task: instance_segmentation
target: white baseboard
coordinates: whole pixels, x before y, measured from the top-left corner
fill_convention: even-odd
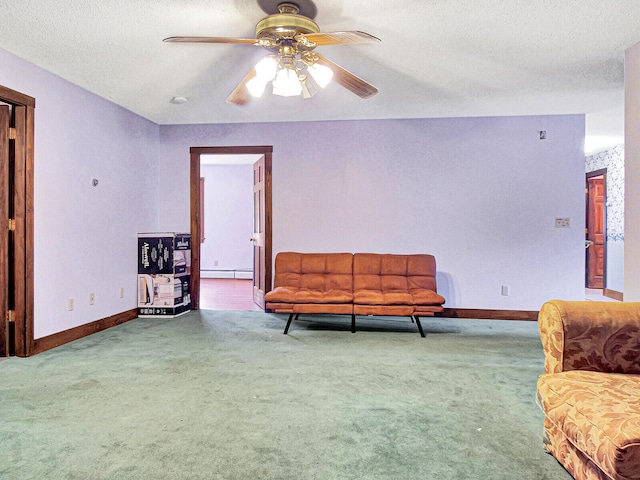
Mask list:
[[[253,271],[227,270],[200,270],[200,278],[225,279],[253,279]]]
[[[234,279],[234,271],[207,270],[201,270],[200,275],[201,278],[206,278],[227,279]]]

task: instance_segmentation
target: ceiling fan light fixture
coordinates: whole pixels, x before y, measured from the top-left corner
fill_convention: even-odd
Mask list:
[[[285,65],[278,72],[273,82],[273,94],[286,97],[291,96],[297,96],[302,94],[302,86],[295,68]]]
[[[250,80],[246,83],[246,87],[250,94],[254,97],[258,98],[262,97],[268,81],[265,81],[258,76],[256,76]]]
[[[307,71],[310,73],[314,80],[320,88],[325,88],[330,82],[333,76],[333,71],[329,68],[323,65],[316,64],[312,64],[307,67]]]
[[[208,37],[194,36],[175,36],[164,38],[164,42],[229,44],[250,45],[266,49],[271,52],[256,64],[228,96],[227,103],[244,106],[252,96],[259,97],[263,95],[267,85],[272,82],[272,93],[281,96],[300,96],[310,99],[320,88],[324,88],[332,81],[364,99],[378,93],[378,89],[364,80],[314,51],[316,47],[332,45],[357,45],[380,42],[380,39],[361,31],[342,31],[321,33],[318,25],[313,19],[317,12],[312,0],[257,0],[261,7],[269,15],[257,23],[255,38]]]
[[[318,87],[315,81],[311,78],[305,75],[301,75],[300,81],[302,88],[301,95],[303,99],[307,99],[312,97],[318,92]]]
[[[255,68],[257,77],[266,84],[267,82],[272,81],[275,77],[277,72],[278,64],[277,60],[271,56],[266,56],[257,63],[254,68]]]

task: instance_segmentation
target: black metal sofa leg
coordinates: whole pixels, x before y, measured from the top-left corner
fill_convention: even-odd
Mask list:
[[[418,328],[420,334],[424,339],[425,335],[421,325],[419,318],[417,315],[415,315],[411,317],[413,318],[411,319],[415,319],[415,322]]]
[[[294,313],[290,313],[286,326],[284,330],[283,334],[287,334],[291,323],[293,319]],[[298,315],[296,315],[296,320],[298,317]]]
[[[351,332],[354,333],[356,332],[356,325],[355,318],[355,314],[352,314],[351,317]]]

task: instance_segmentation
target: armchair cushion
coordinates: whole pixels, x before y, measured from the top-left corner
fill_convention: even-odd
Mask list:
[[[640,479],[640,375],[626,375],[579,370],[550,374],[543,374],[538,380],[538,396],[546,415],[546,428],[555,431],[555,444],[561,444],[557,437],[562,437],[611,478],[620,479]],[[559,448],[553,455],[564,457],[566,452]]]

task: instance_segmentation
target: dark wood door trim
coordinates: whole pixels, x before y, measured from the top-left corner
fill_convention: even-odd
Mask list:
[[[190,154],[190,215],[191,251],[191,281],[190,286],[191,294],[192,310],[199,310],[200,284],[200,244],[198,240],[201,235],[201,223],[202,214],[200,208],[200,200],[201,196],[200,189],[200,180],[201,176],[200,167],[200,153],[194,153],[193,150]]]
[[[272,281],[272,187],[271,170],[273,146],[211,146],[207,147],[190,147],[190,231],[192,239],[191,293],[192,303],[192,309],[199,310],[200,278],[200,243],[196,240],[200,238],[201,224],[200,197],[200,155],[250,154],[265,155],[265,232],[265,264],[264,277],[265,292],[271,291]]]
[[[13,273],[15,290],[14,297],[13,353],[18,356],[30,356],[34,348],[34,265],[33,261],[34,245],[34,133],[35,99],[6,87],[0,86],[0,101],[13,105],[13,114],[12,125],[16,132],[13,148],[14,168],[13,176],[14,184],[14,207],[13,218],[15,222],[14,241],[14,269]]]
[[[22,105],[28,107],[35,108],[35,99],[31,97],[16,91],[0,85],[0,100],[15,105]]]
[[[0,357],[9,356],[10,348],[10,320],[8,315],[10,294],[11,289],[10,285],[12,281],[10,275],[10,260],[11,256],[10,245],[9,216],[10,185],[9,178],[10,164],[9,145],[10,140],[9,130],[11,111],[8,105],[2,104],[0,108],[0,221]]]

